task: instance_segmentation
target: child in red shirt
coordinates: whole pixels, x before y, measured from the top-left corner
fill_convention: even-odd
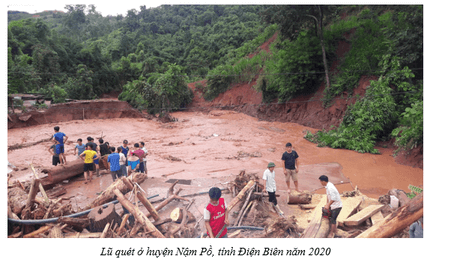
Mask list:
[[[229,223],[228,219],[228,215],[229,211],[227,209],[227,205],[224,200],[221,196],[221,190],[217,187],[212,187],[209,191],[210,202],[204,210],[204,214],[205,224],[207,231],[208,236],[211,238],[220,238],[227,237],[227,228],[226,228]]]

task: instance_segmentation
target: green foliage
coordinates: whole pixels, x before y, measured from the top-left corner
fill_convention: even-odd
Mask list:
[[[119,100],[126,101],[134,107],[140,110],[144,110],[148,108],[148,103],[144,98],[142,93],[143,87],[145,83],[142,77],[142,80],[135,80],[131,82],[129,82],[123,86],[123,90],[119,96]]]
[[[230,65],[220,65],[214,69],[209,72],[207,76],[207,83],[206,90],[203,96],[206,101],[211,101],[221,93],[225,92],[229,88],[231,83],[236,79],[233,77],[234,73],[234,68]]]
[[[381,77],[376,81],[372,81],[366,92],[365,96],[348,107],[343,120],[338,128],[328,131],[318,131],[315,137],[311,136],[305,138],[311,141],[317,143],[321,146],[329,146],[333,148],[343,148],[353,150],[362,153],[366,152],[373,153],[378,153],[378,150],[374,148],[376,140],[384,135],[391,130],[397,117],[395,102],[391,94],[392,90],[389,86],[389,79]]]
[[[406,194],[408,198],[412,199],[413,198],[422,192],[423,192],[423,189],[412,185],[411,184],[407,187],[409,188],[411,192]]]
[[[302,31],[295,41],[284,40],[277,49],[274,44],[271,48],[273,54],[272,58],[265,62],[265,76],[264,80],[266,85],[266,89],[262,87],[264,100],[270,100],[277,96],[280,102],[285,102],[300,94],[308,94],[314,92],[319,86],[323,79],[317,72],[323,70],[323,65],[319,40],[314,31]]]
[[[403,148],[403,149],[408,150],[414,148],[419,145],[423,143],[423,101],[419,100],[411,105],[411,107],[407,107],[402,115],[399,122],[400,126],[396,128],[392,131],[392,136],[396,138],[395,143],[399,148],[399,150]]]
[[[54,84],[50,85],[51,86],[41,88],[38,92],[38,93],[43,94],[45,98],[50,98],[52,99],[52,103],[61,103],[65,102],[68,97],[68,95],[64,88],[57,86],[59,85],[52,85]]]

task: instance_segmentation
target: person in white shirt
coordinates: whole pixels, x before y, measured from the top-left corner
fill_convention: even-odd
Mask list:
[[[270,202],[275,206],[277,214],[283,214],[283,212],[282,212],[277,204],[276,194],[277,186],[276,188],[275,174],[274,167],[275,169],[275,165],[272,161],[268,164],[268,168],[264,171],[263,176],[264,183],[265,189],[264,187],[263,192],[267,192],[269,196],[269,202]]]
[[[128,176],[127,169],[127,161],[125,156],[122,152],[122,148],[121,146],[117,148],[117,151],[120,157],[120,162],[119,160],[120,165],[120,169],[122,176],[126,177]]]
[[[324,208],[328,213],[329,215],[330,229],[328,236],[328,238],[338,237],[336,236],[337,230],[337,226],[336,221],[339,214],[342,208],[342,203],[339,192],[338,191],[336,187],[330,182],[329,181],[327,176],[322,174],[319,178],[321,185],[325,187],[326,188],[327,200],[326,204]]]
[[[141,148],[144,152],[143,162],[144,168],[144,173],[147,174],[147,159],[146,159],[148,151],[147,150],[145,147],[145,143],[144,142],[140,142],[139,144],[140,150]]]

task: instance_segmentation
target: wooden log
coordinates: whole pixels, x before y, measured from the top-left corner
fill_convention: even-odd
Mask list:
[[[36,179],[33,179],[32,182],[30,189],[30,191],[28,195],[27,204],[26,202],[26,207],[32,207],[34,203],[36,195],[37,195],[39,188],[40,180]]]
[[[357,226],[359,225],[369,218],[378,211],[382,209],[385,205],[371,205],[346,219],[344,222],[345,227],[346,226]]]
[[[92,232],[100,232],[102,231],[109,222],[112,227],[115,223],[121,224],[121,217],[116,213],[114,204],[110,204],[105,208],[102,207],[104,206],[99,206],[93,209],[88,215],[89,225],[88,229]]]
[[[304,210],[309,209],[313,209],[318,205],[312,204],[298,204],[298,207]]]
[[[62,231],[60,227],[56,226],[54,226],[50,231],[48,237],[51,238],[64,238],[63,232]]]
[[[322,208],[325,206],[326,202],[326,195],[323,195],[322,198],[315,209],[313,211],[313,216],[310,223],[302,236],[302,238],[313,238],[318,235],[322,235],[320,234],[322,233],[318,234],[321,224],[322,216]],[[321,230],[326,231],[326,228]],[[327,232],[326,235],[328,234]]]
[[[47,207],[49,204],[49,199],[46,192],[45,191],[44,187],[43,186],[42,181],[39,185],[39,189],[44,198],[44,205]],[[29,164],[29,166],[32,171],[34,175],[35,179],[37,179],[39,178],[33,166],[33,164]]]
[[[187,201],[189,201],[189,200],[183,197],[178,196],[178,193],[183,189],[179,188],[176,193],[172,195],[167,198],[161,203],[157,206],[155,208],[156,211],[159,211],[161,209],[173,200],[175,199],[179,199]]]
[[[236,230],[236,231],[230,234],[229,233],[227,234],[228,238],[234,238],[238,236],[241,232],[241,230]]]
[[[22,235],[22,231],[15,233],[8,236],[8,238],[18,238]]]
[[[56,166],[43,168],[40,172],[47,174],[47,178],[43,181],[43,185],[45,188],[49,188],[53,185],[70,178],[84,173],[84,160],[80,159],[77,159],[73,161],[67,161],[66,165],[62,165]]]
[[[312,194],[308,191],[299,192],[295,190],[291,190],[287,197],[287,204],[310,204],[312,199]]]
[[[250,180],[246,185],[238,194],[235,198],[231,200],[227,207],[227,211],[231,211],[244,197],[247,192],[255,183],[255,181],[254,180]]]
[[[136,235],[140,230],[143,226],[142,224],[136,221],[133,227],[130,232],[130,236],[132,237],[136,236]]]
[[[43,218],[43,219],[47,219],[52,211],[53,211],[55,207],[61,200],[61,198],[55,202],[51,202],[51,204],[48,209],[46,213]]]
[[[93,201],[84,208],[84,210],[86,210],[102,205],[111,201],[115,200],[115,195],[113,191],[117,188],[122,194],[126,194],[127,192],[131,191],[131,189],[127,187],[121,179],[118,179],[114,182],[106,189]],[[143,182],[148,177],[144,174],[140,173],[134,173],[127,177],[128,178],[134,183],[135,182],[139,184]]]
[[[248,206],[246,208],[241,216],[241,218],[238,223],[237,226],[241,226],[241,224],[247,213],[249,209],[253,203],[254,202],[249,202]]]
[[[119,235],[123,234],[122,233],[125,229],[126,223],[130,215],[131,214],[127,214],[123,215],[123,218],[121,222],[120,226],[117,231],[118,236]]]
[[[23,209],[27,204],[28,194],[22,188],[18,187],[13,187],[15,188],[8,189],[8,203],[11,208],[12,212],[17,215],[21,214],[21,213]]]
[[[8,204],[7,208],[8,210],[7,214],[8,212],[7,216],[8,214],[8,218],[19,220],[20,219],[16,214],[12,212],[11,208]]]
[[[101,238],[105,238],[107,234],[108,228],[109,230],[110,223],[107,223],[104,228],[100,237]]]
[[[138,190],[136,196],[137,194],[138,199],[140,200],[151,216],[155,221],[159,221],[160,219],[160,217],[157,211],[154,206],[150,203],[146,196],[142,191]]]
[[[320,221],[320,226],[316,234],[315,233],[315,238],[326,238],[329,232],[330,228],[329,219],[325,217],[322,217]]]
[[[153,222],[153,223],[156,227],[159,226],[160,226],[166,223],[171,222],[172,222],[172,219],[170,218],[164,218],[166,219],[162,219],[158,221]]]
[[[170,219],[174,222],[181,223],[183,219],[183,209],[181,208],[175,208],[170,214]],[[187,211],[187,215],[188,217],[187,221],[188,223],[193,222],[196,220],[194,215],[191,212]]]
[[[376,225],[377,224],[384,219],[383,214],[382,215],[381,211],[378,211],[378,212],[371,216],[372,225]]]
[[[141,211],[125,198],[121,191],[117,189],[113,190],[113,191],[115,195],[116,195],[119,202],[129,211],[134,215],[135,219],[136,220],[140,222],[144,227],[147,232],[151,232],[151,235],[158,238],[164,238],[164,236],[153,224],[145,215],[142,211]]]
[[[85,233],[76,232],[72,233],[69,233],[65,234],[65,238],[100,238],[102,234],[101,232]]]
[[[255,189],[256,183],[254,183],[252,187],[248,190],[249,193],[244,203],[242,208],[239,213],[237,220],[234,225],[238,226],[243,216],[244,212],[246,208],[249,203],[250,197],[251,199],[251,195],[253,192],[254,187]]]
[[[337,220],[338,226],[344,226],[344,221],[349,217],[356,211],[357,211],[362,202],[362,198],[360,197],[349,197],[345,199],[340,198],[342,199],[342,208],[338,216]]]
[[[406,205],[398,209],[386,217],[381,221],[375,225],[371,227],[357,237],[358,238],[389,238],[399,233],[404,229],[423,216],[423,193],[420,193],[415,197]]]
[[[49,199],[53,199],[58,197],[67,193],[66,189],[62,186],[58,186],[48,190],[47,189],[47,194],[49,198]]]
[[[59,217],[57,221],[57,222],[62,224],[66,224],[72,227],[81,231],[86,227],[90,224],[88,223],[90,223],[88,218],[77,218],[63,217]]]
[[[41,233],[42,233],[46,232],[52,228],[52,226],[43,226],[37,230],[27,234],[22,237],[25,238],[31,238]]]

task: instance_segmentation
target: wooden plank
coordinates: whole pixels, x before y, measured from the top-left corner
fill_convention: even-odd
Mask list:
[[[312,219],[308,227],[304,233],[302,237],[303,238],[314,238],[317,234],[318,230],[319,230],[322,217],[322,208],[325,206],[326,202],[326,195],[323,195],[320,201],[314,210],[312,211],[313,215]]]
[[[364,209],[348,218],[344,221],[344,225],[349,226],[357,226],[359,225],[369,218],[378,211],[384,207],[384,205],[370,205]]]
[[[337,220],[338,226],[342,226],[344,225],[344,221],[352,215],[355,210],[357,210],[360,205],[362,201],[362,197],[349,197],[345,199],[342,199],[342,208],[338,216]]]
[[[384,219],[383,215],[380,210],[379,212],[378,210],[378,212],[371,216],[371,220],[373,225],[375,225]]]

